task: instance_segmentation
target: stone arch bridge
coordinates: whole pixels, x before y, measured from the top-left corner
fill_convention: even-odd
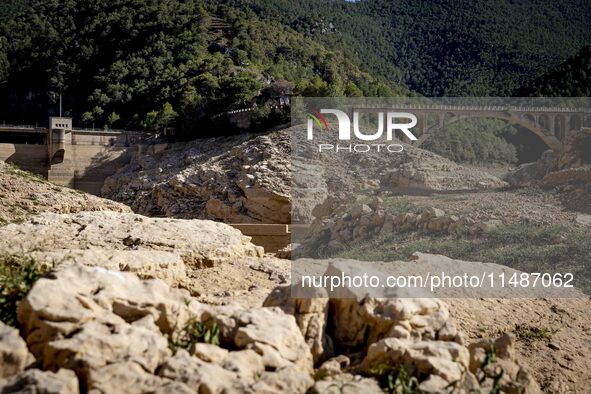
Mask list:
[[[417,131],[418,141],[414,142],[414,146],[420,146],[429,138],[448,125],[461,120],[476,118],[491,118],[503,120],[509,124],[522,127],[539,137],[548,147],[556,152],[560,151],[565,138],[580,131],[584,127],[591,127],[591,108],[529,106],[475,105],[440,105],[418,104],[406,104],[402,105],[382,106],[377,105],[359,106],[352,109],[364,113],[375,113],[393,111],[413,113],[418,119],[418,124],[412,131]]]

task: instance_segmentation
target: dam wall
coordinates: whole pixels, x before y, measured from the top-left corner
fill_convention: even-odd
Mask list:
[[[48,145],[44,144],[10,143],[0,143],[0,160],[13,164],[23,169],[40,175],[54,183],[98,195],[106,178],[112,175],[120,168],[129,162],[133,154],[139,151],[142,140],[140,135],[129,133],[102,131],[71,131],[63,144],[63,157],[61,154],[58,160],[51,160]]]

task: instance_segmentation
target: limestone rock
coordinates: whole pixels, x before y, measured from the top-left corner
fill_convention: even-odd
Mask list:
[[[342,374],[333,378],[317,381],[312,388],[312,392],[323,394],[341,393],[342,394],[383,394],[384,391],[381,389],[376,380],[367,378],[362,378],[359,376],[355,376],[348,374]]]
[[[441,339],[461,343],[462,339],[449,317],[447,306],[438,299],[428,298],[384,298],[380,299],[370,297],[310,298],[290,299],[291,287],[282,287],[275,290],[265,301],[265,306],[280,306],[288,313],[293,314],[312,352],[315,362],[322,361],[334,355],[332,350],[335,345],[342,349],[365,348],[382,337],[410,337],[420,339]],[[327,327],[332,327],[332,332],[327,333]]]
[[[72,215],[44,214],[37,216],[22,224],[12,224],[0,228],[0,249],[6,252],[19,252],[23,250],[36,250],[38,258],[46,253],[46,261],[79,261],[83,263],[137,272],[152,277],[158,277],[173,282],[184,277],[182,262],[190,268],[207,267],[227,261],[248,257],[260,257],[263,253],[263,249],[250,243],[250,238],[242,235],[240,231],[224,224],[209,221],[150,218],[134,214],[110,212],[86,212]],[[153,252],[152,257],[140,252]],[[138,260],[139,256],[146,261]]]
[[[188,320],[189,312],[184,301],[189,295],[182,291],[171,289],[159,280],[140,281],[134,274],[110,271],[97,267],[74,265],[55,272],[52,276],[38,280],[19,306],[18,318],[29,348],[38,359],[46,360],[47,366],[57,367],[61,363],[69,363],[80,355],[92,365],[102,364],[101,358],[108,358],[109,363],[131,355],[128,344],[143,340],[127,336],[147,335],[146,342],[142,346],[155,346],[153,352],[164,351],[167,345],[156,337],[156,329],[164,334],[171,334]],[[146,359],[142,363],[148,368],[154,367],[154,362]],[[91,344],[102,349],[96,354],[92,353]],[[112,334],[119,339],[106,339]],[[61,354],[68,358],[53,358]]]
[[[72,335],[65,338],[52,341],[47,344],[43,351],[43,369],[51,369],[66,368],[74,370],[84,377],[92,371],[110,364],[128,361],[133,361],[147,371],[152,372],[170,356],[170,352],[167,341],[154,325],[152,329],[148,329],[140,325],[123,323],[115,326],[110,326],[92,321],[82,326],[80,330]],[[151,316],[146,317],[151,320]]]
[[[541,393],[540,387],[531,374],[528,368],[517,361],[515,357],[514,343],[515,339],[514,335],[510,334],[505,334],[494,340],[482,340],[478,342],[470,344],[468,348],[470,353],[469,370],[481,379],[483,387],[492,387],[493,381],[500,376],[498,383],[501,390],[505,392],[521,392],[535,394]]]
[[[442,380],[442,385],[438,389],[444,389],[449,383],[461,380],[465,370],[469,367],[469,352],[465,347],[457,343],[444,341],[417,341],[392,338],[386,338],[372,344],[368,349],[367,354],[362,363],[361,369],[370,371],[382,365],[401,365],[414,376],[438,375]]]
[[[588,226],[591,226],[591,215],[582,214],[578,214],[576,219],[577,223]]]
[[[290,364],[305,372],[312,372],[312,355],[296,323],[294,317],[286,314],[278,308],[257,308],[249,310],[236,310],[231,316],[230,327],[220,315],[216,316],[220,325],[227,330],[232,329],[233,339],[233,345],[239,349],[251,348],[263,355],[263,361],[266,355],[269,360],[274,360],[273,354],[268,353],[274,351],[276,356]],[[272,368],[277,365],[265,365]]]
[[[302,394],[307,393],[309,388],[314,384],[313,378],[308,374],[302,372],[295,368],[287,367],[274,372],[264,372],[254,385],[252,387],[253,392],[263,394],[273,394],[277,393],[296,394]]]
[[[126,203],[136,212],[148,215],[222,220],[235,223],[244,222],[289,223],[291,211],[289,159],[290,143],[285,133],[274,133],[266,136],[244,135],[230,138],[224,137],[178,144],[158,153],[144,154],[106,180],[101,192],[103,196]]]
[[[138,364],[134,362],[122,362],[120,363],[111,364],[101,368],[91,370],[88,379],[88,392],[92,394],[104,394],[117,393],[140,394],[148,392],[153,392],[155,388],[162,388],[171,381],[161,378],[147,372]]]
[[[6,378],[16,374],[22,372],[27,365],[33,360],[27,348],[25,341],[20,337],[17,329],[8,326],[1,322],[0,323],[0,379]]]
[[[55,373],[48,371],[42,371],[35,369],[30,369],[5,381],[0,381],[0,393],[5,394],[27,393],[60,394],[79,394],[79,383],[73,371],[61,369]]]
[[[159,371],[159,376],[172,380],[181,382],[192,388],[197,392],[213,393],[232,392],[239,390],[245,390],[245,386],[239,381],[237,374],[226,370],[219,365],[207,363],[195,357],[191,357],[185,350],[178,350],[174,356],[165,362]]]

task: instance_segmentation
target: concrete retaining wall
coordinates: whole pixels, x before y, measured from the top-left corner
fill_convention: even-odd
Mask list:
[[[289,229],[289,225],[283,224],[231,224],[231,226],[241,231],[244,235],[252,237],[251,242],[256,245],[264,247],[266,253],[275,253],[279,250],[288,246],[291,241],[291,235]]]
[[[136,152],[141,141],[139,137],[129,134],[102,132],[71,132],[71,143],[64,144],[64,156],[62,162],[49,164],[48,153],[48,146],[40,144],[0,144],[0,160],[15,164],[21,168],[43,176],[56,184],[78,189],[86,192],[98,195],[105,179],[130,161],[131,155]]]

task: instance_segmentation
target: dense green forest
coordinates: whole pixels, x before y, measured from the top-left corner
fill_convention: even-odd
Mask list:
[[[0,96],[3,121],[46,121],[48,112],[56,114],[59,92],[63,91],[65,112],[84,125],[150,129],[173,123],[182,130],[192,133],[194,122],[228,110],[250,106],[255,99],[260,100],[259,115],[268,116],[275,97],[289,92],[312,96],[332,96],[349,95],[384,96],[406,94],[405,90],[382,77],[373,77],[342,54],[277,22],[262,20],[247,8],[240,9],[215,2],[172,0],[163,1],[141,0],[34,0],[26,10],[2,24],[0,36]]]
[[[518,132],[514,127],[501,120],[491,119],[467,119],[449,125],[437,133],[437,138],[430,138],[426,140],[422,147],[456,162],[477,164],[486,163],[514,163],[518,160],[516,147],[506,141]]]
[[[578,54],[570,58],[566,61],[543,75],[530,82],[517,91],[516,95],[523,96],[556,97],[591,97],[591,45],[587,45],[580,50]]]
[[[479,95],[507,96],[570,57],[591,39],[591,7],[587,0],[535,1],[438,0],[430,2],[375,0],[352,2],[341,0],[75,0],[9,0],[0,4],[0,122],[44,122],[58,111],[59,91],[63,92],[65,114],[73,117],[76,125],[152,130],[171,125],[193,138],[204,134],[194,125],[223,112],[256,104],[255,125],[283,122],[282,112],[276,109],[277,98],[289,93],[310,96],[385,96],[419,94],[430,96]],[[550,79],[562,85],[564,78],[578,80],[588,75],[559,68]],[[588,70],[588,51],[564,64],[569,67]],[[549,91],[529,88],[519,92],[536,95]],[[579,92],[588,95],[588,86]],[[532,87],[545,85],[534,81]]]
[[[587,0],[570,0],[557,2],[552,0],[518,1],[504,0],[440,0],[427,2],[410,0],[364,0],[356,2],[316,0],[225,0],[225,2],[243,7],[249,7],[264,18],[281,21],[299,31],[331,46],[341,48],[352,58],[360,59],[369,71],[406,85],[412,90],[427,96],[508,96],[525,83],[564,61],[591,40],[591,3]]]

